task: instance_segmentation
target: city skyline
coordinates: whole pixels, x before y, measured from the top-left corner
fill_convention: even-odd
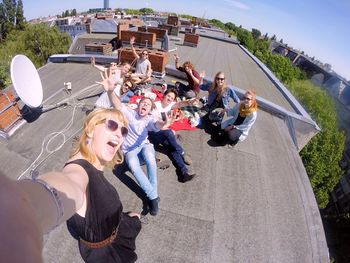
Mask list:
[[[158,11],[167,11],[192,15],[209,19],[215,18],[224,22],[232,22],[237,26],[241,25],[248,30],[255,28],[260,30],[262,34],[268,33],[270,37],[275,34],[278,40],[283,39],[283,42],[296,49],[324,63],[330,64],[333,70],[350,81],[350,70],[348,65],[350,61],[350,52],[347,46],[350,36],[350,30],[348,26],[350,22],[350,2],[343,0],[332,2],[328,0],[319,2],[315,0],[305,1],[292,1],[288,0],[282,2],[270,0],[259,1],[255,0],[238,1],[234,0],[224,0],[212,1],[206,0],[200,1],[196,0],[190,1],[179,0],[175,2],[166,2],[158,0],[151,0],[143,2],[132,0],[114,2],[110,1],[110,8],[133,8],[137,9],[148,7]],[[28,20],[39,17],[60,14],[65,10],[75,8],[79,12],[86,11],[90,8],[101,8],[105,5],[103,0],[71,1],[63,0],[59,2],[54,2],[47,5],[41,0],[35,1],[23,0],[24,10],[24,15]]]

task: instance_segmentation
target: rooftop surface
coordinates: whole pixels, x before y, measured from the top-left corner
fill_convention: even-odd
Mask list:
[[[328,262],[328,251],[319,211],[305,170],[294,143],[289,133],[285,120],[266,111],[259,109],[257,120],[247,139],[233,148],[208,146],[209,136],[203,130],[181,131],[183,148],[193,158],[193,165],[189,167],[196,172],[198,177],[185,184],[178,183],[173,165],[165,170],[158,170],[158,187],[161,200],[159,214],[155,217],[148,215],[143,219],[143,228],[137,240],[138,262],[284,262]],[[91,108],[97,97],[77,100],[100,92],[101,88],[94,83],[99,79],[99,73],[87,64],[77,63],[49,63],[39,70],[44,89],[44,108],[64,101],[70,105],[42,113],[39,118],[29,123],[25,123],[7,140],[0,140],[0,156],[2,172],[11,178],[26,177],[31,169],[40,173],[61,169],[68,157],[73,137],[79,133],[87,109]],[[201,38],[197,48],[175,45],[181,61],[191,60],[199,71],[205,70],[208,76],[213,76],[219,70],[224,71],[228,82],[243,89],[254,88],[260,96],[288,110],[294,110],[289,103],[264,73],[239,46],[207,38]],[[45,237],[44,258],[46,262],[82,262],[78,249],[77,241],[68,233],[66,225],[61,225]],[[116,172],[106,169],[105,176],[118,189],[125,211],[142,211],[142,202],[134,192],[135,187],[129,187],[124,183],[134,179],[130,172]],[[63,82],[72,82],[73,93],[69,95],[63,91]],[[50,133],[62,131],[54,139],[44,138]],[[167,156],[161,155],[162,160],[166,160]]]
[[[238,45],[205,37],[201,37],[200,42],[197,48],[176,44],[178,50],[173,52],[178,54],[180,57],[180,64],[188,60],[192,62],[198,71],[205,71],[206,75],[213,78],[218,71],[223,71],[225,74],[226,82],[245,90],[252,89],[256,90],[257,94],[261,97],[273,102],[289,111],[294,111],[292,107],[282,94],[270,80],[257,64],[252,60],[248,59],[247,56]],[[174,64],[172,56],[169,61]]]

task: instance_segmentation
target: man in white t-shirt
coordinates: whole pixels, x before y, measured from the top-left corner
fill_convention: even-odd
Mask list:
[[[149,199],[149,208],[150,214],[154,216],[157,215],[159,208],[159,200],[157,186],[157,167],[155,157],[155,153],[153,145],[148,141],[148,131],[157,131],[168,125],[172,120],[170,117],[163,121],[156,120],[151,116],[151,112],[154,107],[152,99],[145,97],[141,99],[136,110],[131,109],[122,103],[120,99],[114,92],[114,83],[111,75],[105,72],[102,77],[102,81],[97,83],[102,84],[108,95],[114,107],[122,112],[128,120],[128,134],[126,137],[122,146],[122,150],[124,153],[125,160],[131,172]],[[142,171],[140,161],[145,161],[147,168],[147,175]]]
[[[149,131],[148,135],[151,142],[155,145],[161,144],[169,153],[173,161],[175,166],[180,173],[178,180],[183,183],[192,180],[196,173],[189,172],[189,171],[186,165],[190,165],[192,162],[190,158],[184,151],[177,141],[174,132],[165,125],[161,130],[157,131]],[[169,114],[174,109],[178,109],[178,108],[191,105],[191,101],[185,101],[176,103],[175,100],[177,96],[177,93],[175,89],[167,89],[164,94],[163,99],[154,103],[156,108],[153,112],[153,116],[157,119],[166,119]]]

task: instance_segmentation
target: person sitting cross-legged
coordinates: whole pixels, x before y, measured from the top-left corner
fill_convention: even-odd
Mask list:
[[[184,151],[177,141],[175,135],[173,131],[167,127],[163,127],[163,129],[159,131],[149,131],[149,137],[150,141],[155,145],[162,145],[169,153],[173,160],[175,166],[180,172],[179,181],[184,183],[193,179],[195,175],[195,173],[189,171],[185,164],[189,165],[193,162],[188,155]],[[187,106],[191,105],[195,100],[175,102],[177,95],[177,91],[172,88],[165,90],[165,92],[162,100],[155,102],[156,109],[154,110],[154,114],[155,118],[159,119],[163,118],[170,113],[172,109],[176,109]]]
[[[228,116],[232,116],[232,117],[221,123],[221,131],[212,135],[212,139],[217,143],[222,146],[228,144],[232,146],[236,145],[240,141],[245,140],[248,135],[249,131],[255,122],[257,117],[257,108],[256,93],[252,90],[248,90],[245,94],[241,102],[237,104],[231,109],[228,110]]]
[[[208,91],[208,99],[207,103],[203,107],[203,111],[207,113],[202,117],[202,122],[206,130],[210,133],[216,130],[216,128],[213,123],[220,125],[224,116],[225,112],[229,109],[230,101],[232,99],[235,103],[239,103],[240,101],[233,88],[227,85],[225,81],[225,73],[220,71],[216,73],[216,74],[212,83],[201,84],[200,87],[201,90]]]
[[[195,69],[193,64],[189,61],[184,62],[182,66],[180,66],[179,61],[180,57],[176,54],[173,55],[175,61],[175,65],[176,69],[186,74],[188,85],[186,85],[180,82],[176,82],[176,86],[178,90],[179,94],[179,96],[183,96],[187,98],[192,98],[197,97],[197,96],[200,91],[199,87],[201,80],[201,76]]]

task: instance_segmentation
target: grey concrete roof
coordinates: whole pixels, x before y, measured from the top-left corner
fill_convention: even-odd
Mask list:
[[[202,130],[180,132],[183,138],[182,143],[186,152],[190,154],[193,160],[192,168],[198,175],[193,181],[184,184],[178,183],[173,166],[164,170],[158,170],[159,192],[161,199],[159,216],[153,217],[148,215],[143,220],[143,228],[137,240],[138,262],[315,262],[327,262],[328,252],[320,215],[308,178],[296,148],[289,134],[286,122],[281,118],[263,110],[259,110],[257,121],[246,140],[232,149],[225,147],[213,147],[208,145],[209,136]],[[98,93],[101,89],[94,83],[99,77],[99,73],[87,64],[63,63],[50,63],[39,70],[44,88],[44,107],[62,101],[69,102],[70,106],[46,112],[33,122],[22,125],[9,140],[0,140],[0,153],[1,169],[5,175],[16,178],[29,168],[31,163],[36,160],[43,148],[43,152],[36,162],[39,166],[35,170],[41,173],[52,170],[61,169],[68,156],[72,138],[77,134],[85,116],[84,111],[92,105],[96,98],[78,101],[74,99]],[[231,83],[244,89],[255,88],[261,96],[287,108],[288,104],[274,87],[264,74],[240,48],[223,42],[214,43],[212,39],[201,38],[200,47],[194,48],[178,45],[178,51],[182,60],[186,58],[193,61],[199,70],[205,69],[208,75],[213,76],[217,70],[223,70]],[[45,237],[45,247],[43,253],[45,262],[82,262],[79,253],[77,243],[69,234],[64,224]],[[123,182],[107,169],[105,174],[108,179],[117,189],[122,200],[125,211],[140,211],[143,203]],[[65,129],[64,134],[52,139],[47,147],[41,144],[47,134]],[[72,81],[73,95],[69,96],[62,91],[63,82]],[[65,141],[67,142],[57,152],[51,152]],[[68,123],[73,119],[72,127],[66,128]],[[162,160],[166,160],[167,156],[161,155]],[[134,177],[126,171],[126,176]]]
[[[105,19],[107,20],[100,19],[97,19],[92,22],[92,32],[95,33],[116,33],[117,31],[117,22],[114,20]]]
[[[85,54],[85,46],[86,44],[97,43],[109,43],[112,39],[116,37],[116,34],[93,34],[95,33],[90,34],[84,33],[86,34],[82,34],[75,37],[69,51],[70,54]]]
[[[243,52],[239,46],[234,44],[203,37],[200,37],[200,42],[197,48],[182,45],[182,43],[177,45],[178,50],[174,52],[180,56],[180,64],[188,60],[192,62],[197,70],[200,71],[205,70],[207,76],[212,77],[219,71],[224,71],[227,83],[231,84],[245,90],[251,89],[255,89],[258,95],[281,106],[290,111],[294,111],[291,105],[279,91],[276,87],[254,61],[247,59],[247,55]],[[173,63],[172,56],[169,63]]]

